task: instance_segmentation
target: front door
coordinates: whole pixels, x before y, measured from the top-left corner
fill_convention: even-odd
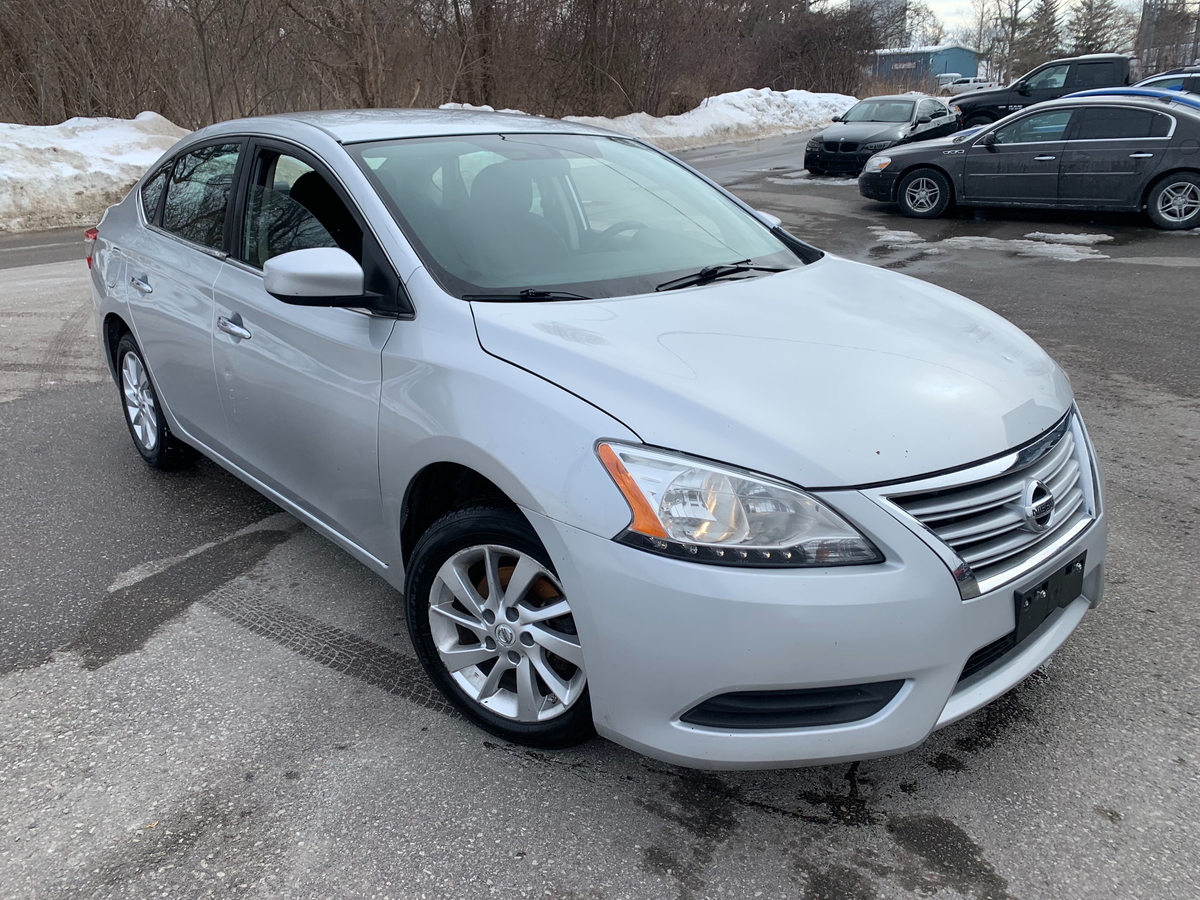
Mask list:
[[[222,267],[226,212],[243,143],[230,141],[193,149],[180,156],[165,172],[166,192],[159,209],[146,209],[149,226],[135,230],[136,236],[122,248],[127,260],[125,278],[133,328],[161,400],[183,431],[209,446],[220,445],[226,429],[213,371],[212,336],[214,317],[213,286]]]
[[[332,179],[298,156],[261,146],[253,151],[246,200],[233,253],[220,269],[215,286],[216,312],[213,353],[221,401],[230,429],[225,449],[235,463],[345,538],[381,558],[387,549],[379,482],[378,429],[382,349],[397,320],[348,309],[288,305],[265,292],[261,267],[267,259],[285,252],[312,247],[341,247],[362,260],[364,243],[361,223],[331,185]]]
[[[1024,116],[983,135],[974,141],[968,151],[964,167],[964,199],[968,202],[991,203],[1017,203],[1035,205],[1054,205],[1057,199],[1059,164],[1073,110],[1056,109]]]
[[[1158,166],[1167,147],[1172,122],[1168,116],[1148,110],[1130,107],[1108,107],[1094,106],[1080,110],[1063,153],[1060,171],[1060,200],[1064,205],[1137,207],[1146,179]]]

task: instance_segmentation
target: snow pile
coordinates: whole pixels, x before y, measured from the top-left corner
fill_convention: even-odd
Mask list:
[[[895,250],[906,249],[917,249],[929,254],[943,253],[946,248],[959,250],[976,249],[1010,253],[1022,257],[1047,258],[1065,261],[1108,259],[1107,255],[1101,253],[1089,245],[1113,239],[1106,235],[1068,235],[1033,233],[1026,235],[1026,239],[1008,240],[985,236],[956,236],[933,242],[928,241],[915,232],[890,230],[883,226],[869,226],[877,242]]]
[[[0,123],[0,232],[96,223],[105,209],[120,200],[137,179],[171,146],[188,132],[155,113],[145,111],[132,120],[109,118],[73,118],[55,126],[29,126]]]
[[[814,93],[802,90],[777,91],[764,88],[737,91],[707,98],[696,108],[680,115],[657,117],[644,113],[636,113],[615,118],[565,116],[564,120],[608,129],[646,140],[664,150],[683,150],[803,131],[827,125],[833,117],[846,111],[858,100],[854,97],[832,93]],[[441,105],[443,109],[494,111],[491,107],[457,103]],[[499,112],[522,113],[518,110],[506,109]]]

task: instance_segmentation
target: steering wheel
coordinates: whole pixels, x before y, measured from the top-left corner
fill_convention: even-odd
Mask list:
[[[594,245],[598,248],[606,247],[618,234],[632,230],[636,231],[645,229],[649,227],[645,223],[635,220],[622,220],[607,228],[596,237]]]

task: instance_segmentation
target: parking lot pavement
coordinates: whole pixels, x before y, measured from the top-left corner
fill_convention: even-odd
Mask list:
[[[1111,534],[1108,596],[1050,663],[1007,696],[904,755],[849,765],[756,773],[698,772],[657,763],[598,739],[572,751],[538,752],[498,743],[455,716],[420,674],[388,585],[209,462],[175,475],[146,469],[132,448],[93,342],[82,263],[9,267],[0,285],[0,678],[0,894],[13,897],[286,896],[302,897],[829,898],[1200,898],[1200,555],[1197,538],[1200,503],[1200,289],[1188,264],[1143,261],[1200,256],[1200,235],[1164,235],[1133,217],[967,215],[917,223],[858,196],[854,187],[802,178],[792,155],[801,137],[689,154],[705,170],[822,247],[952,287],[1009,316],[1045,344],[1067,369],[1106,470]],[[959,236],[1039,243],[1031,234],[1106,234],[1115,240],[1089,244],[1110,259],[1019,255],[1024,246],[947,240]]]

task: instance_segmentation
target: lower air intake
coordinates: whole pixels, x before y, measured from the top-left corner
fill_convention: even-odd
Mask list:
[[[898,693],[905,681],[901,679],[885,682],[799,690],[731,692],[713,697],[694,707],[681,717],[682,721],[690,724],[721,729],[784,729],[823,726],[848,723],[867,718],[882,710]]]

